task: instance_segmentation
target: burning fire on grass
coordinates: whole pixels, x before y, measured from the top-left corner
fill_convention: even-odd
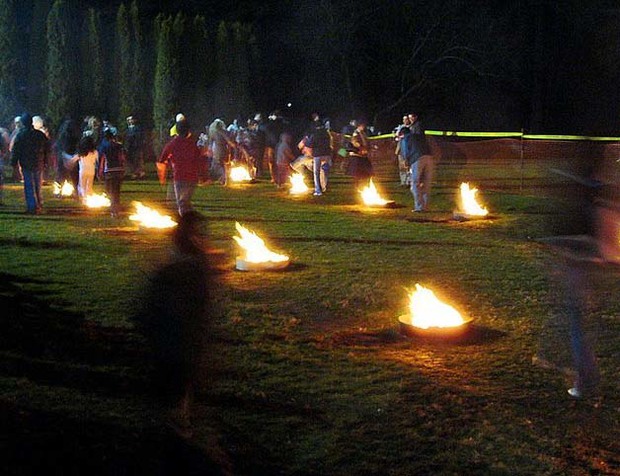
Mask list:
[[[65,180],[62,185],[57,182],[53,182],[53,192],[54,196],[61,197],[70,197],[74,195],[75,189],[71,183]]]
[[[290,194],[298,195],[308,193],[309,189],[305,183],[303,174],[299,173],[293,173],[290,177],[291,186],[290,190]]]
[[[96,208],[103,208],[111,206],[111,202],[105,193],[100,194],[92,194],[85,197],[84,201],[84,205],[89,208],[95,209]]]
[[[466,217],[477,217],[479,218],[488,216],[488,210],[478,203],[476,197],[478,190],[477,188],[470,188],[469,183],[462,183],[460,186],[460,197],[459,201],[460,209],[454,214]]]
[[[233,236],[233,238],[241,248],[242,254],[236,258],[236,268],[240,270],[258,270],[281,269],[288,266],[290,260],[288,256],[275,253],[267,248],[263,239],[236,221],[236,229],[240,236]]]
[[[177,224],[170,216],[162,215],[156,210],[146,206],[137,201],[133,203],[137,212],[129,216],[129,219],[136,222],[139,226],[144,228],[165,229],[175,227]]]
[[[409,313],[400,317],[401,327],[406,333],[422,335],[453,335],[458,334],[466,330],[471,320],[463,318],[459,312],[453,307],[437,298],[433,291],[416,283],[416,289],[410,294]]]
[[[230,177],[231,181],[236,182],[252,181],[252,178],[247,168],[243,166],[237,166],[230,169]]]
[[[387,206],[393,204],[393,201],[382,198],[378,192],[374,184],[372,179],[370,179],[369,184],[364,189],[359,191],[362,197],[364,204],[368,206],[381,207]]]

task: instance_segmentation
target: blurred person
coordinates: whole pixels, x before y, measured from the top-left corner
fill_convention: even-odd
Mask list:
[[[88,135],[81,138],[77,150],[79,173],[78,196],[83,203],[87,197],[92,194],[93,188],[93,184],[96,171],[96,167],[99,161],[99,154],[97,150],[94,138]]]
[[[111,202],[110,211],[111,217],[118,218],[121,207],[121,188],[125,172],[125,154],[122,145],[118,142],[113,130],[114,129],[108,128],[104,130],[104,137],[98,148],[100,164],[98,169],[100,177],[104,179],[106,192]]]
[[[10,161],[9,143],[10,145],[10,135],[7,129],[3,127],[0,127],[0,205],[3,205],[4,181],[4,165]]]
[[[246,142],[245,146],[251,160],[256,170],[255,176],[260,177],[263,175],[263,165],[266,137],[261,115],[257,114],[254,119],[249,122],[247,130]]]
[[[61,184],[66,180],[73,184],[76,195],[79,181],[79,171],[77,161],[77,148],[82,134],[81,133],[78,123],[71,118],[67,118],[61,124],[59,128],[55,146],[57,161],[57,166],[56,181]]]
[[[40,131],[45,135],[48,140],[48,145],[50,144],[51,134],[49,130],[43,117],[38,115],[32,117],[33,128]],[[44,185],[45,181],[52,178],[54,174],[54,170],[56,169],[56,159],[55,154],[53,154],[50,147],[50,149],[48,152],[48,161],[43,175]]]
[[[232,156],[232,152],[236,145],[234,141],[229,136],[224,122],[218,118],[213,121],[209,127],[209,140],[211,144],[212,160],[210,171],[213,178],[219,181],[224,186],[228,185],[228,181]]]
[[[331,139],[328,131],[321,122],[320,117],[316,113],[313,117],[313,121],[310,129],[306,134],[303,140],[304,144],[309,150],[310,154],[313,158],[313,167],[314,195],[319,197],[327,190],[328,174],[329,168],[331,164]]]
[[[589,312],[588,308],[594,297],[595,283],[613,266],[620,264],[620,244],[618,240],[620,217],[619,208],[620,196],[618,183],[604,182],[613,176],[603,169],[601,159],[585,156],[574,170],[552,169],[553,174],[570,179],[562,191],[561,199],[564,207],[560,235],[539,240],[554,249],[554,264],[551,268],[551,279],[559,293],[560,303],[554,315],[543,326],[541,344],[538,354],[532,359],[534,364],[547,368],[558,368],[568,373],[561,359],[562,349],[551,349],[549,343],[553,341],[552,331],[562,330],[560,338],[561,347],[566,341],[564,328],[569,336],[573,372],[569,373],[574,380],[567,393],[574,398],[591,397],[597,393],[600,381],[600,373],[589,335],[586,331]]]
[[[402,123],[397,126],[394,130],[394,133],[396,144],[395,154],[397,158],[397,161],[401,186],[410,187],[411,179],[410,169],[402,153],[400,141],[403,135],[402,130],[404,127],[408,128],[412,125],[407,114],[402,117]]]
[[[12,152],[13,147],[14,143],[16,137],[19,133],[24,127],[21,116],[16,116],[13,121],[12,126],[12,130],[10,134],[9,148],[9,152]],[[22,171],[19,164],[13,166],[12,175],[12,181],[16,183],[23,181]]]
[[[157,162],[170,164],[173,172],[173,182],[176,204],[179,215],[182,216],[193,209],[192,202],[192,197],[196,187],[201,179],[206,176],[205,163],[202,157],[201,151],[191,133],[189,127],[187,120],[176,122],[176,129],[177,135],[165,145]]]
[[[275,180],[276,186],[281,187],[287,184],[290,174],[291,164],[295,159],[295,154],[293,150],[294,146],[293,142],[293,138],[291,134],[287,132],[282,132],[280,135],[280,139],[276,148],[276,171]]]
[[[206,246],[204,218],[195,211],[187,211],[180,219],[172,235],[173,249],[171,259],[157,270],[150,279],[143,303],[140,310],[134,319],[147,340],[153,357],[152,384],[157,396],[162,399],[167,408],[166,422],[183,436],[190,437],[192,408],[195,385],[200,376],[209,338],[209,332],[213,311],[211,296],[213,288],[213,272]]]
[[[402,128],[403,135],[400,141],[400,150],[403,157],[410,170],[411,190],[414,201],[414,212],[421,212],[428,211],[430,203],[430,197],[435,165],[425,133],[416,114],[410,114],[409,117],[411,124],[409,128]]]
[[[284,132],[285,124],[284,119],[280,116],[280,112],[276,110],[268,116],[268,120],[264,125],[265,140],[264,159],[267,163],[270,175],[270,179],[272,183],[276,183],[276,148],[282,132]]]
[[[124,146],[127,154],[127,162],[130,169],[131,177],[135,179],[141,179],[145,177],[144,165],[145,159],[145,139],[144,132],[141,126],[139,125],[136,117],[131,115],[126,118],[127,126],[127,130],[125,136]]]
[[[39,214],[42,209],[43,201],[41,192],[42,180],[42,176],[48,161],[49,141],[41,131],[37,130],[32,127],[32,119],[29,114],[25,113],[20,118],[23,127],[15,138],[11,155],[12,166],[18,165],[21,167],[24,184],[24,191],[27,210],[26,212],[30,214]]]
[[[369,158],[369,145],[366,133],[366,120],[358,120],[356,128],[349,141],[348,155],[349,161],[347,171],[348,175],[353,176],[354,187],[357,191],[361,187],[367,185],[370,179],[374,174],[372,164]]]

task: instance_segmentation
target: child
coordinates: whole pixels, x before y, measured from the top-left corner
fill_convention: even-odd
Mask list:
[[[79,175],[78,192],[80,200],[84,202],[87,197],[92,194],[94,175],[95,177],[95,170],[99,157],[98,151],[96,149],[94,140],[92,136],[83,136],[78,145],[78,153]]]

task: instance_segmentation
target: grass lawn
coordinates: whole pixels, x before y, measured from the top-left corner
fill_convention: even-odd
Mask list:
[[[160,411],[144,389],[147,355],[129,320],[147,276],[169,253],[169,235],[139,231],[126,216],[114,220],[103,212],[84,210],[72,201],[53,198],[50,185],[45,188],[45,214],[37,216],[24,215],[21,185],[5,185],[5,205],[0,208],[0,405],[3,422],[3,474],[199,474],[391,475],[436,474],[551,475],[620,474],[620,343],[620,295],[616,294],[618,272],[601,272],[592,299],[589,329],[595,338],[602,375],[601,396],[576,402],[565,393],[571,382],[561,373],[532,366],[531,358],[543,344],[565,358],[569,339],[545,329],[556,300],[552,253],[534,240],[549,233],[549,223],[562,220],[552,202],[539,190],[520,193],[490,184],[499,171],[489,169],[480,197],[494,217],[485,221],[453,222],[454,194],[464,171],[439,166],[431,213],[413,214],[410,192],[388,181],[378,184],[386,196],[403,206],[388,210],[371,210],[359,205],[348,178],[336,173],[325,196],[293,198],[267,182],[223,188],[216,184],[198,188],[194,206],[208,218],[213,248],[223,250],[209,376],[201,383],[195,410],[195,435],[188,441],[177,438],[161,425]],[[408,310],[408,292],[417,282],[431,288],[474,321],[474,336],[455,343],[402,337],[397,318]],[[276,251],[291,255],[292,265],[284,272],[250,273],[235,271],[235,220],[260,234]],[[165,194],[154,180],[125,182],[122,199],[127,208],[133,199],[166,209]]]

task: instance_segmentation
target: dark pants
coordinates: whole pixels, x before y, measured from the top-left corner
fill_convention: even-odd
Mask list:
[[[111,172],[105,172],[105,183],[106,193],[110,199],[111,203],[110,212],[113,214],[117,214],[120,209],[120,199],[121,185],[123,180],[124,172],[122,171],[115,171]]]
[[[41,193],[42,175],[42,170],[33,169],[35,170],[23,168],[22,169],[24,184],[24,190],[27,209],[28,213],[37,213],[42,207],[42,197]]]

